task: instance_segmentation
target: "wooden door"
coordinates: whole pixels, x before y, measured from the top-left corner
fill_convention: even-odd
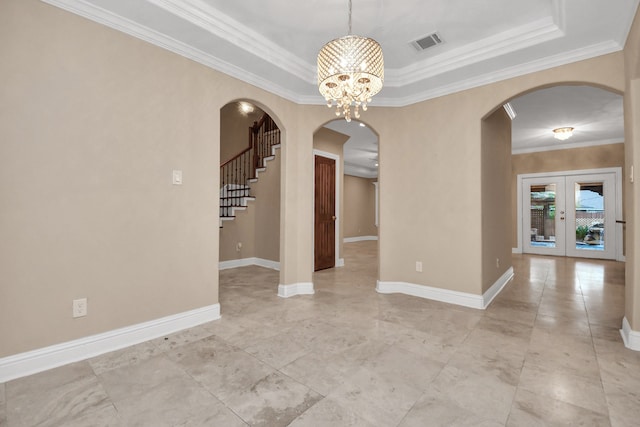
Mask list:
[[[314,267],[315,271],[335,267],[335,222],[336,218],[335,211],[335,160],[320,156],[315,156],[315,213],[314,242]]]

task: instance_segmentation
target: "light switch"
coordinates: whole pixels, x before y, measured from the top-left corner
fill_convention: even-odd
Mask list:
[[[180,170],[173,170],[172,175],[172,181],[174,185],[182,185],[182,171]]]

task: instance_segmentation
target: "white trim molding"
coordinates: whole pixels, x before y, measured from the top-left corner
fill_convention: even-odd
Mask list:
[[[249,258],[245,258],[233,260],[223,261],[219,261],[219,270],[233,269],[234,268],[249,266],[253,266],[253,265],[267,268],[279,271],[280,269],[280,264],[278,261],[274,261],[255,257],[251,257]]]
[[[211,305],[145,322],[74,340],[6,357],[0,359],[0,383],[26,376],[117,350],[205,323],[220,319],[220,304]]]
[[[335,266],[336,267],[343,267],[345,266],[345,262],[344,258],[339,258]]]
[[[635,351],[640,351],[640,331],[636,331],[632,330],[629,322],[625,316],[623,319],[622,329],[620,331],[625,347]]]
[[[482,295],[478,295],[445,289],[403,282],[377,282],[376,291],[383,294],[394,293],[399,293],[461,306],[478,309],[486,309],[491,302],[500,292],[513,276],[513,268],[509,268],[489,289],[489,290]]]
[[[85,0],[41,0],[47,3],[150,43],[299,104],[323,105],[324,101],[318,96],[315,78],[315,65],[272,42],[251,28],[216,9],[202,0],[147,0],[147,3],[161,9],[167,14],[206,31],[213,37],[235,45],[239,51],[265,61],[272,72],[285,71],[283,76],[292,76],[297,85],[297,90],[279,80],[264,78],[265,72],[255,73],[243,66],[231,64],[227,56],[218,54],[210,49],[199,49],[185,41],[173,37]],[[551,15],[476,41],[435,56],[431,56],[401,68],[385,70],[385,86],[402,88],[458,70],[489,60],[565,36],[567,8],[564,0],[553,0]],[[563,51],[533,61],[490,69],[486,73],[470,77],[461,81],[431,85],[411,90],[409,95],[398,97],[376,97],[376,106],[402,107],[464,90],[611,53],[621,51],[635,15],[631,12],[621,24],[618,37],[591,45]]]
[[[514,270],[511,266],[482,296],[483,302],[483,309],[486,309],[494,299],[514,276]]]
[[[278,289],[278,296],[284,298],[288,298],[293,296],[302,295],[311,295],[315,293],[314,286],[312,282],[303,282],[301,283],[297,283],[285,285],[283,284],[279,284]]]
[[[363,241],[376,241],[378,240],[378,236],[357,236],[359,237],[354,237],[344,238],[343,242],[346,243],[358,242]]]

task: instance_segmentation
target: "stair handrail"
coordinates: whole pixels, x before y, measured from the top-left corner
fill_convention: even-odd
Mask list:
[[[270,116],[265,112],[259,121],[254,121],[253,125],[249,127],[249,146],[221,164],[220,169],[220,183],[225,195],[221,197],[221,217],[232,216],[233,206],[240,206],[244,197],[249,197],[248,180],[257,178],[257,169],[263,166],[263,159],[272,155],[272,147],[280,144],[280,130]]]

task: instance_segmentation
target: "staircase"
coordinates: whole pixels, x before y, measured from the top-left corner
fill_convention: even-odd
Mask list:
[[[259,122],[255,122],[249,129],[249,143],[248,147],[221,165],[220,170],[220,228],[224,221],[234,220],[236,211],[247,210],[248,202],[256,199],[251,193],[250,184],[256,182],[258,178],[258,173],[266,170],[266,162],[275,158],[276,150],[280,148],[280,130],[272,119],[265,113]]]

